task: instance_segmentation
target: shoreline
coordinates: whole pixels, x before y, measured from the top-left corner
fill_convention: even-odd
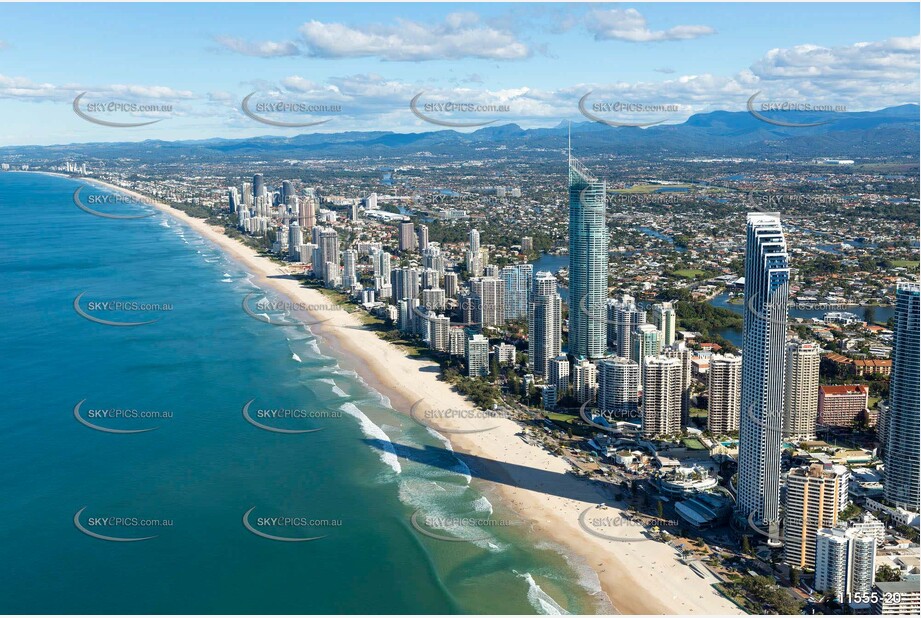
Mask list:
[[[634,531],[636,542],[619,542],[590,535],[581,527],[579,517],[585,510],[605,501],[609,506],[601,515],[616,517],[627,513],[611,505],[614,501],[595,484],[569,474],[570,466],[564,458],[549,453],[537,445],[527,444],[517,436],[522,428],[516,421],[505,418],[454,418],[431,423],[432,428],[442,434],[471,467],[477,482],[499,496],[503,509],[512,510],[521,520],[529,522],[536,541],[545,540],[570,554],[596,574],[602,591],[618,614],[681,614],[740,615],[744,612],[717,592],[689,566],[678,562],[675,549],[664,543],[647,540]],[[407,357],[402,348],[381,339],[353,314],[336,305],[320,291],[301,286],[286,266],[280,265],[224,233],[223,227],[212,225],[147,196],[104,181],[29,170],[83,182],[128,195],[182,223],[213,244],[252,274],[258,287],[269,288],[292,301],[312,307],[308,314],[322,323],[307,323],[310,330],[345,368],[355,371],[368,386],[388,398],[392,408],[406,415],[415,403],[424,399],[423,408],[472,409],[470,402],[438,378],[437,363]]]

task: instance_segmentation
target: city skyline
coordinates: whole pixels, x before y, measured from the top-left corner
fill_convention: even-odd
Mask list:
[[[17,566],[0,583],[0,614],[382,615],[913,615],[921,611],[921,282],[920,159],[921,41],[918,3],[382,3],[4,4],[0,16],[0,200],[4,250],[0,268],[10,288],[11,311],[1,313],[8,413],[0,445],[9,462],[0,509],[0,560]]]

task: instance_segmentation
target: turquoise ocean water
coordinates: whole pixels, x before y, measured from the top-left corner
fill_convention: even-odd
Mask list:
[[[386,400],[324,351],[306,327],[266,325],[241,311],[241,300],[249,293],[275,298],[253,285],[247,272],[209,243],[161,213],[135,220],[103,219],[80,211],[71,200],[78,181],[35,174],[0,173],[0,215],[4,224],[0,262],[6,298],[2,315],[3,430],[0,434],[0,561],[0,613],[536,613],[591,612],[599,609],[596,577],[519,526],[477,528],[455,518],[514,520],[489,500],[475,477],[441,437],[391,409]],[[266,431],[246,422],[241,411],[249,400],[252,419],[281,429],[321,429],[310,433],[289,434]],[[81,294],[78,307],[90,316],[117,322],[157,320],[150,324],[126,328],[99,324],[78,315],[73,302]],[[460,541],[447,541],[420,534],[409,521],[414,512],[433,533]],[[286,409],[308,418],[266,418],[259,410]],[[243,526],[246,520],[257,532],[284,538],[323,537],[308,542],[272,541]],[[146,206],[101,205],[96,208],[148,214]],[[75,419],[75,414],[95,426],[122,431],[157,428],[141,433],[111,433],[90,428]],[[129,309],[95,304],[117,301],[141,303]],[[424,454],[409,459],[396,455],[402,447]],[[102,540],[90,534],[120,539],[154,538],[138,541]],[[84,203],[100,190],[83,189]]]

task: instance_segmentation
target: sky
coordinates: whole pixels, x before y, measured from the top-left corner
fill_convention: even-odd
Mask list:
[[[877,3],[563,3],[69,4],[0,4],[0,145],[223,138],[369,130],[415,132],[515,123],[523,127],[552,127],[566,120],[583,121],[590,115],[606,122],[633,125],[683,121],[693,114],[719,110],[771,109],[763,106],[823,106],[840,111],[861,111],[919,102],[919,4]],[[144,126],[109,126],[103,123],[135,124],[156,121]],[[272,112],[267,103],[281,103],[286,109]],[[453,112],[438,106],[455,103]]]

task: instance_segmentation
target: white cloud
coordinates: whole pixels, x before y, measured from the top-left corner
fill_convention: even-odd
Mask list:
[[[76,84],[58,84],[34,82],[24,77],[13,77],[0,74],[0,98],[33,100],[38,101],[58,101],[71,100],[81,93],[86,92],[86,100],[111,100],[125,102],[142,102],[154,100],[168,101],[189,100],[195,98],[195,93],[187,90],[178,90],[165,86],[149,86],[116,84],[98,87]]]
[[[529,57],[531,52],[527,45],[517,40],[513,33],[480,23],[478,15],[471,13],[452,13],[440,24],[425,24],[409,20],[399,19],[394,26],[380,26],[352,27],[336,23],[325,23],[314,20],[304,24],[300,30],[308,55],[331,58],[348,57],[378,57],[383,60],[396,61],[418,61],[442,59],[478,58],[497,60],[515,60]]]
[[[680,25],[664,30],[653,31],[648,28],[646,18],[635,9],[597,9],[589,12],[586,17],[586,26],[589,31],[594,34],[596,40],[620,40],[634,42],[655,42],[693,39],[712,34],[716,32],[712,27],[701,25]]]
[[[863,42],[851,45],[830,48],[814,45],[799,45],[786,49],[773,49],[751,66],[751,72],[763,79],[852,80],[892,80],[909,79],[912,74],[917,78],[919,70],[919,48],[921,44],[921,36],[893,38],[878,42],[867,43]]]
[[[228,36],[217,36],[214,40],[228,50],[245,55],[265,58],[274,57],[299,55],[300,51],[296,44],[290,41],[274,42],[270,41],[252,42],[237,38]]]

